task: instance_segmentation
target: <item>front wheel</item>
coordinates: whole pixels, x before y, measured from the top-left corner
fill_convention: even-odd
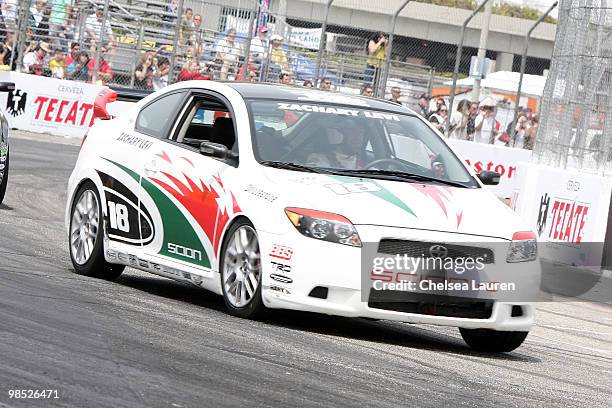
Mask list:
[[[245,318],[254,318],[261,314],[265,308],[261,295],[262,270],[261,265],[261,258],[257,234],[252,224],[245,220],[240,220],[231,227],[224,240],[221,255],[220,271],[224,302],[230,314]]]
[[[9,163],[9,156],[8,151],[4,162],[5,163],[1,163],[0,162],[0,167],[4,167],[0,170],[0,204],[2,204],[3,199],[5,195],[6,190],[8,181]],[[1,166],[3,164],[5,166]]]
[[[69,250],[74,269],[77,274],[111,280],[117,278],[123,271],[126,266],[107,263],[104,257],[101,202],[95,185],[91,181],[87,181],[79,189],[72,204],[69,239]]]
[[[466,343],[473,349],[478,351],[493,352],[509,352],[514,350],[522,344],[528,335],[528,332],[516,331],[499,331],[488,329],[471,329],[459,328],[461,335]]]

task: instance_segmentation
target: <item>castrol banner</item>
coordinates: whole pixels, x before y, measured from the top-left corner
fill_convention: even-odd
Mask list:
[[[446,141],[460,157],[477,173],[484,170],[493,171],[497,172],[501,175],[500,182],[497,186],[487,186],[491,191],[501,198],[510,198],[515,190],[518,186],[517,182],[518,166],[519,162],[529,162],[532,154],[531,150],[506,147],[461,140],[450,139]]]
[[[95,99],[103,86],[73,81],[63,80],[33,75],[11,72],[0,72],[0,82],[15,82],[15,91],[0,94],[0,106],[4,112],[11,128],[68,137],[82,137],[93,123],[94,118],[93,111]],[[108,106],[111,114],[123,103],[117,102]]]

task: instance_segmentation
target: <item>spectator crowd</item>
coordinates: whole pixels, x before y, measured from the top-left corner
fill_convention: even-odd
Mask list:
[[[26,73],[64,79],[100,83],[128,83],[137,89],[158,90],[168,85],[172,77],[178,81],[195,80],[217,80],[260,81],[273,79],[284,85],[294,85],[298,83],[297,73],[292,71],[289,52],[283,45],[284,39],[280,34],[272,34],[266,25],[259,26],[250,42],[239,39],[235,28],[230,28],[221,36],[207,34],[202,27],[203,17],[187,7],[178,22],[166,17],[163,23],[171,27],[178,25],[177,51],[173,53],[173,45],[163,44],[153,50],[143,51],[134,66],[133,74],[123,75],[120,82],[113,69],[117,42],[110,19],[104,19],[104,6],[95,6],[84,19],[79,19],[80,12],[75,0],[35,0],[29,10],[25,42],[22,46],[23,58],[19,56],[16,33],[21,0],[0,0],[0,64],[7,70],[16,70]],[[504,130],[496,117],[496,103],[490,96],[479,102],[459,101],[454,112],[450,112],[442,96],[432,98],[424,93],[413,108],[446,137],[483,143],[533,149],[539,118],[528,109],[521,109],[514,128],[511,122]],[[363,80],[360,95],[374,98],[376,88],[380,85],[382,68],[387,54],[388,35],[379,31],[366,41]],[[324,91],[332,91],[334,87],[333,78],[325,76],[318,81],[306,80],[300,84],[305,87],[317,87]],[[402,89],[394,85],[390,90],[389,102],[403,105]],[[172,59],[177,71],[172,72]],[[171,0],[169,7],[176,7]]]

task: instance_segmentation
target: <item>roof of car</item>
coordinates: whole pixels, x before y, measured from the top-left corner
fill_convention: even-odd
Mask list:
[[[413,113],[410,109],[385,100],[377,99],[355,95],[349,95],[336,92],[325,91],[309,88],[276,84],[253,83],[243,82],[233,82],[229,81],[224,83],[234,89],[245,98],[291,100],[315,103],[329,103],[353,106],[361,108],[367,108],[394,111],[400,113]]]

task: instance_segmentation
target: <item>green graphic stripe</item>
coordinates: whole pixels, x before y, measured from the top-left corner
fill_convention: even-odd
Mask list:
[[[135,180],[141,183],[142,188],[148,193],[155,203],[160,212],[163,226],[163,244],[159,254],[208,268],[212,267],[211,266],[210,260],[196,233],[191,225],[177,206],[159,189],[152,183],[144,177],[141,179],[140,175],[126,167],[109,159],[104,159],[123,170]],[[172,243],[193,250],[192,254],[197,258],[193,259],[175,254],[168,251],[168,243]],[[197,253],[197,250],[201,256],[201,260]]]
[[[394,205],[416,217],[416,215],[410,207],[402,201],[398,197],[378,183],[372,179],[368,179],[368,181],[376,185],[380,190],[373,192],[368,192],[371,194],[388,202],[389,203]],[[329,177],[331,177],[343,183],[348,183],[355,182],[355,179],[361,179],[357,177],[348,176],[332,175]]]

